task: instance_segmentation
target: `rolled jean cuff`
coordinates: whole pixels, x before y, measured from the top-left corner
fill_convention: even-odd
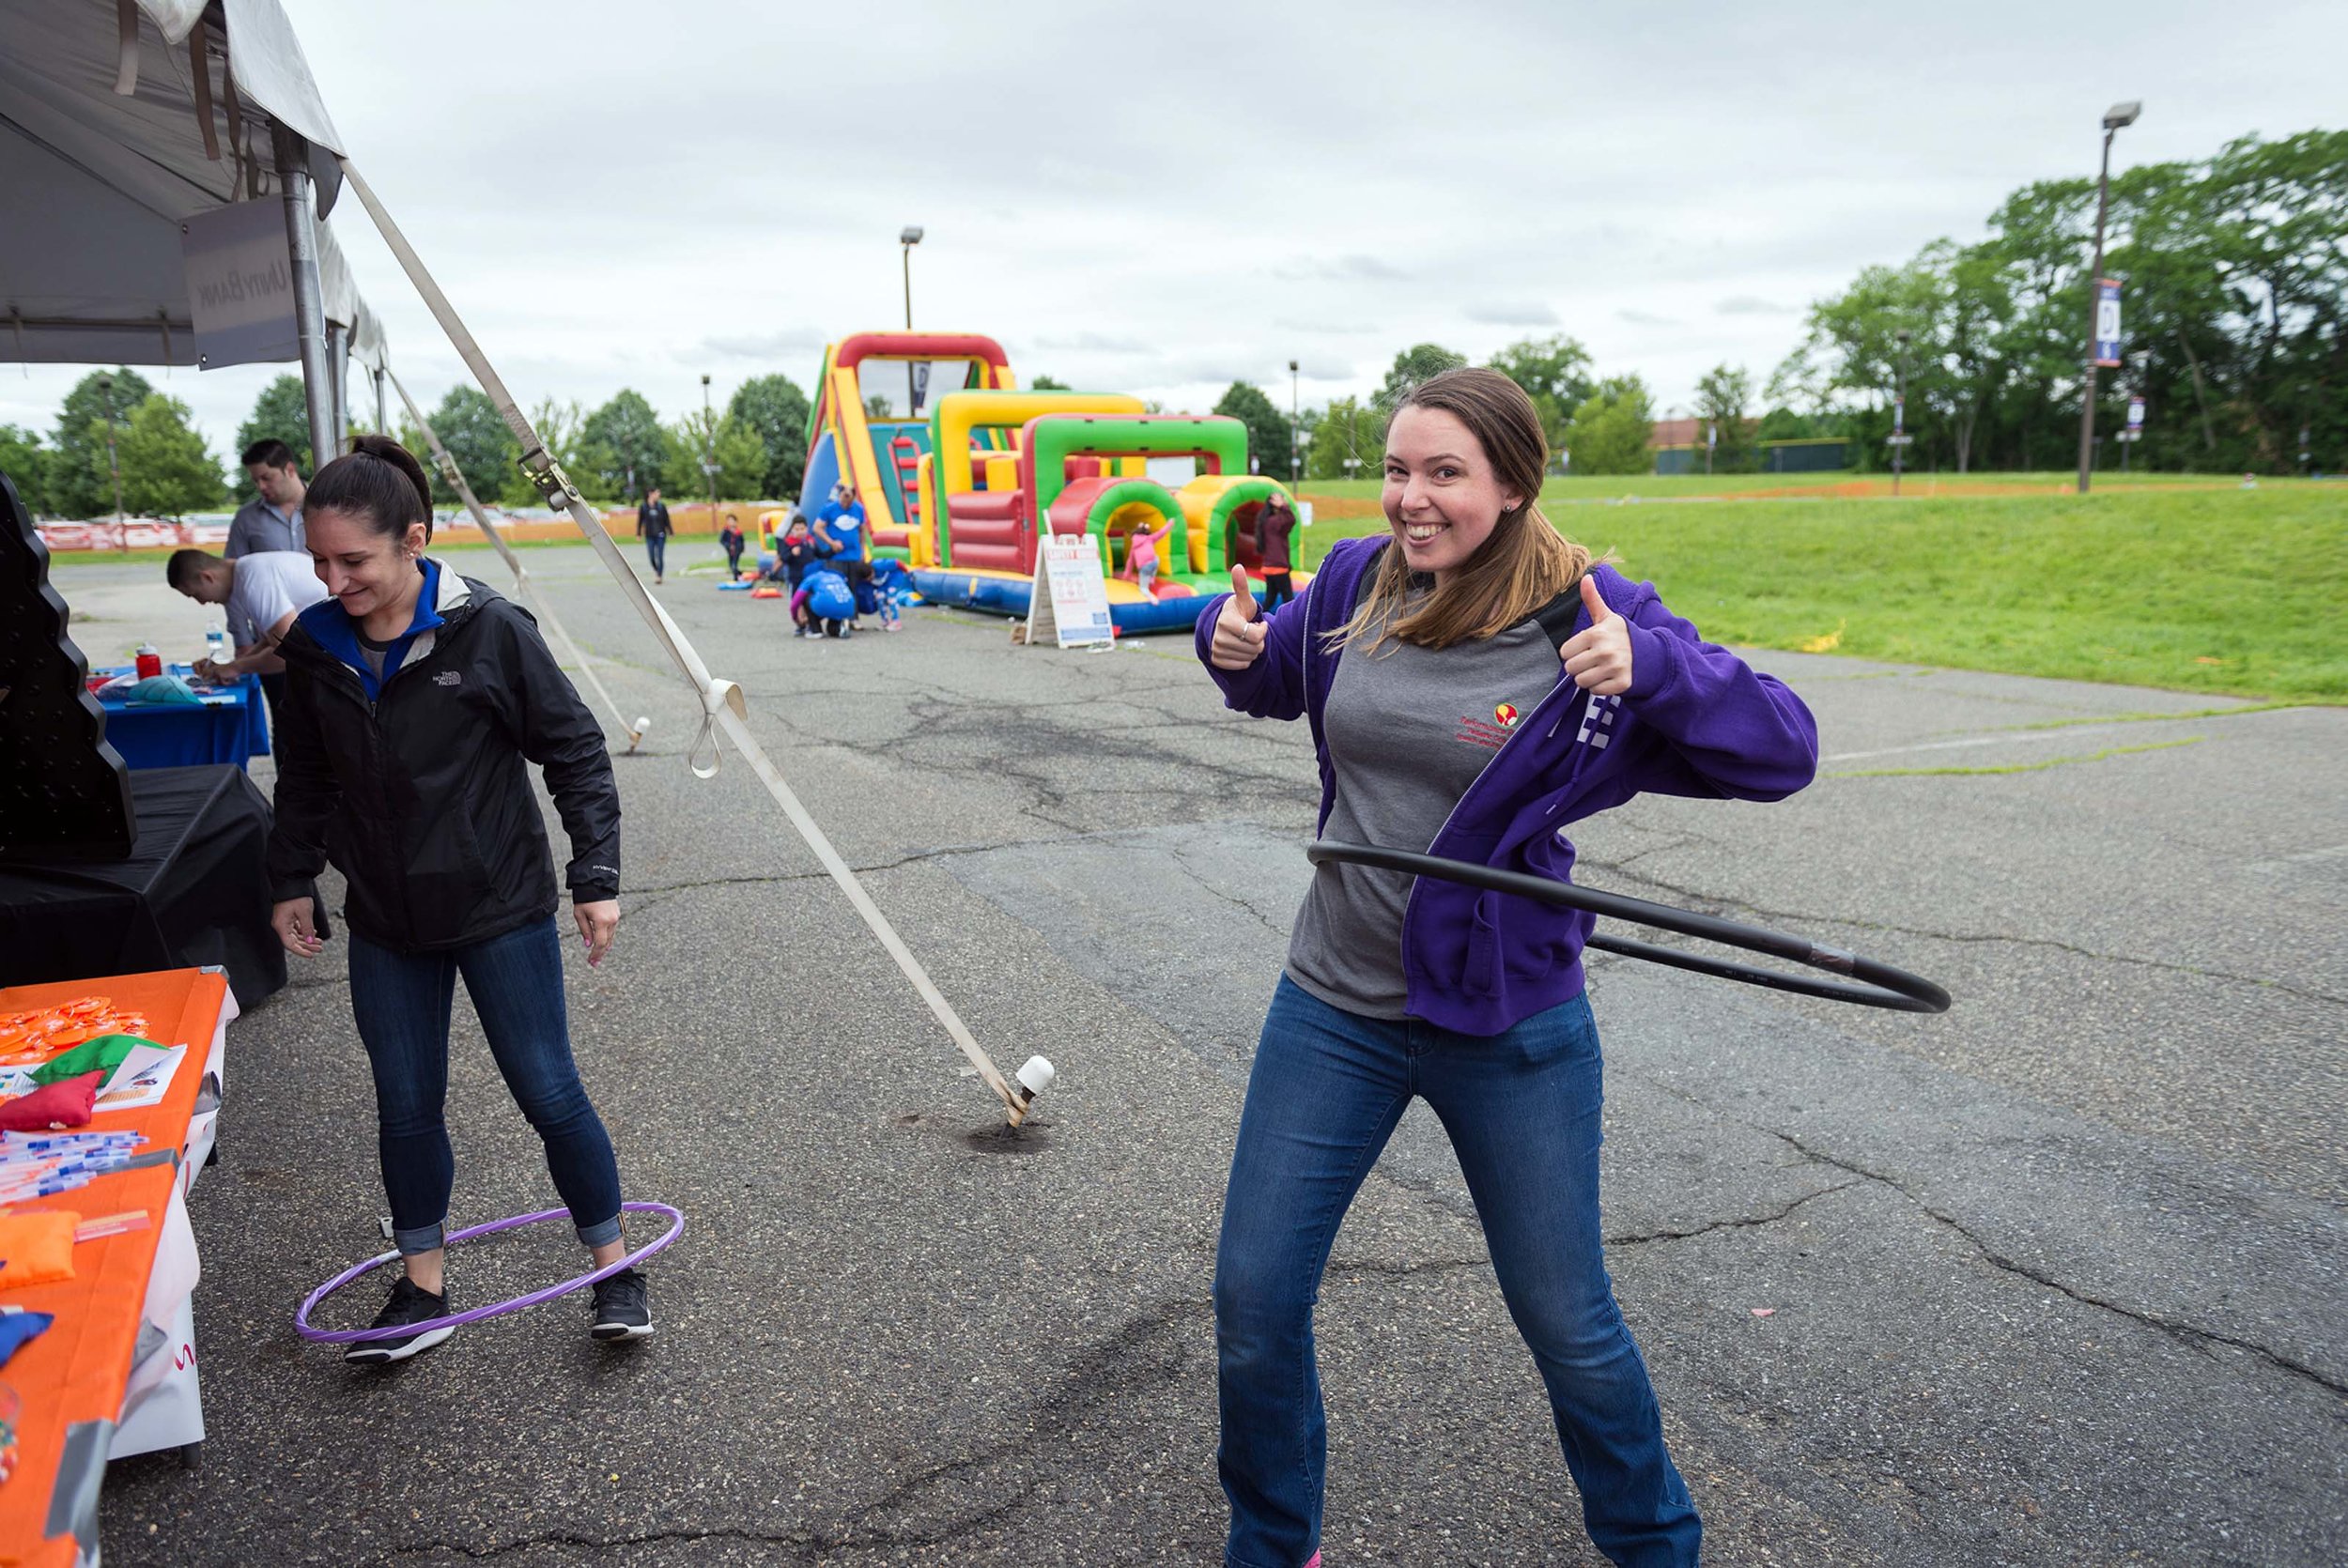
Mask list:
[[[591,1225],[577,1225],[577,1234],[580,1242],[591,1249],[606,1245],[623,1239],[622,1217],[616,1213],[607,1220]]]
[[[394,1229],[393,1236],[397,1253],[404,1257],[441,1249],[444,1244],[444,1222],[437,1222],[427,1226],[411,1229]]]

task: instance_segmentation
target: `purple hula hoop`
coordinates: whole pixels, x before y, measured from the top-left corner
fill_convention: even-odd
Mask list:
[[[355,1330],[327,1330],[312,1327],[308,1316],[324,1299],[365,1274],[400,1257],[396,1251],[377,1255],[330,1279],[304,1299],[294,1318],[297,1330],[304,1339],[324,1344],[348,1344],[411,1335],[444,1327],[453,1328],[534,1306],[601,1281],[670,1247],[687,1228],[684,1215],[674,1207],[656,1202],[626,1202],[622,1211],[664,1215],[672,1223],[666,1231],[648,1245],[575,1279],[501,1302],[415,1324]],[[566,1208],[557,1207],[475,1225],[446,1235],[444,1246],[568,1215]]]

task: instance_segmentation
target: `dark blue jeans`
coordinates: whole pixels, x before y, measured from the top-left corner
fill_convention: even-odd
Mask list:
[[[1490,1038],[1462,1035],[1421,1022],[1369,1019],[1329,1006],[1283,977],[1265,1022],[1244,1108],[1226,1203],[1213,1287],[1221,1409],[1220,1477],[1233,1512],[1226,1560],[1234,1568],[1298,1568],[1318,1550],[1321,1525],[1325,1426],[1311,1322],[1322,1272],[1344,1213],[1414,1094],[1427,1098],[1443,1123],[1466,1177],[1507,1308],[1537,1363],[1591,1540],[1614,1562],[1645,1568],[1696,1564],[1701,1522],[1665,1447],[1648,1374],[1614,1301],[1602,1257],[1598,1185],[1602,1091],[1599,1045],[1586,1000],[1579,997]]]
[[[440,1247],[454,1177],[453,1157],[443,1115],[454,985],[461,973],[498,1067],[519,1107],[545,1145],[549,1171],[584,1244],[592,1248],[621,1238],[621,1186],[611,1145],[577,1074],[567,1037],[557,924],[549,918],[458,950],[410,955],[394,952],[349,932],[349,976],[354,1014],[371,1063],[378,1104],[379,1158],[398,1249],[403,1256]]]
[[[648,533],[643,537],[649,561],[657,576],[665,576],[665,547],[668,537],[666,533]]]

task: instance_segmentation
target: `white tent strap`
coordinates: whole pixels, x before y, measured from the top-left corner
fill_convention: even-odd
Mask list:
[[[741,704],[742,699],[731,683],[715,683],[699,654],[665,617],[596,518],[548,454],[533,428],[429,272],[356,168],[344,159],[341,165],[344,175],[410,280],[522,446],[522,467],[552,504],[566,507],[622,589],[691,684],[706,715],[718,703]]]
[[[638,734],[550,606],[534,592],[522,562],[494,525],[446,448],[396,377],[387,368],[378,374],[388,376],[413,423],[423,433],[444,477],[459,496],[478,527],[496,549],[514,578],[517,592],[529,602],[539,618],[555,636],[606,708],[611,713],[619,733]]]
[[[134,0],[117,0],[117,72],[113,90],[116,96],[131,97],[136,91],[139,75],[140,53],[138,11]]]
[[[939,992],[857,878],[752,737],[742,717],[730,710],[717,714],[718,725],[747,761],[872,930],[911,982],[932,1012],[986,1084],[1012,1110],[1014,1121],[1024,1115],[1025,1107],[960,1018]]]
[[[1027,1104],[1010,1085],[796,797],[748,728],[746,700],[735,684],[713,679],[687,638],[647,592],[618,546],[550,455],[448,300],[358,171],[345,158],[341,170],[425,303],[522,445],[522,467],[549,500],[565,505],[589,542],[693,685],[705,715],[734,746],[989,1088],[1003,1100],[1014,1123],[1023,1118]]]

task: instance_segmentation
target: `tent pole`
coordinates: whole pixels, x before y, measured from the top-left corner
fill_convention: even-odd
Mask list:
[[[326,347],[318,244],[311,196],[312,183],[306,161],[307,145],[299,134],[274,122],[271,131],[274,163],[281,184],[288,242],[297,335],[311,439],[313,472],[339,453],[332,403],[332,377]]]
[[[348,330],[341,324],[330,320],[327,324],[327,360],[332,389],[333,438],[332,450],[337,456],[348,449]]]
[[[543,441],[438,284],[357,169],[347,157],[340,161],[347,185],[362,203],[425,304],[518,440],[522,469],[554,508],[566,509],[623,592],[643,618],[693,690],[703,712],[703,731],[687,753],[687,764],[699,777],[717,773],[717,739],[721,736],[742,757],[971,1066],[970,1070],[1003,1101],[1011,1126],[1024,1122],[1040,1085],[1030,1085],[1027,1074],[1042,1058],[1023,1067],[1016,1089],[1000,1072],[777,769],[747,725],[747,700],[735,683],[713,677],[686,634],[649,592]],[[712,762],[705,771],[694,761],[703,737],[712,745]]]
[[[385,396],[385,385],[386,370],[378,365],[372,373],[374,385],[375,406],[375,423],[378,434],[390,435]]]

